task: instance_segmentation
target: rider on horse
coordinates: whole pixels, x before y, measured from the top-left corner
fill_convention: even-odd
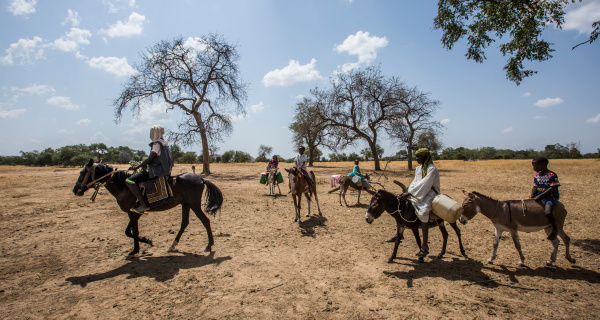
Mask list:
[[[307,156],[304,152],[306,147],[300,146],[298,152],[300,153],[296,156],[295,161],[295,167],[299,169],[303,176],[306,180],[308,184],[309,195],[310,194],[312,194],[312,188],[314,183],[311,178],[306,169]]]
[[[142,170],[126,179],[127,185],[128,187],[139,202],[139,206],[129,209],[132,211],[141,214],[150,209],[149,205],[146,202],[138,186],[138,183],[147,181],[158,177],[169,176],[173,166],[173,161],[171,151],[163,137],[165,130],[163,126],[155,125],[150,128],[150,138],[152,141],[149,145],[151,149],[149,157],[139,164],[130,167],[129,170],[136,170],[148,165],[148,169]]]
[[[361,187],[361,186],[365,189],[369,189],[370,185],[366,177],[361,174],[359,166],[359,162],[358,160],[354,160],[355,165],[354,166],[353,170],[348,176],[352,177],[353,183],[355,180],[354,176],[355,177],[360,177],[360,180],[356,182],[355,183],[357,187]]]
[[[268,162],[266,170],[267,174],[268,173],[270,169],[278,169],[278,157],[277,155],[273,155],[272,159]]]

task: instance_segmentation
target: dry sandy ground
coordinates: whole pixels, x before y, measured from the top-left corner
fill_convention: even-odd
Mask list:
[[[493,225],[481,214],[461,228],[468,257],[461,256],[451,228],[447,255],[441,259],[427,258],[423,264],[416,263],[417,246],[410,232],[401,245],[397,260],[391,264],[386,263],[394,245],[382,242],[395,232],[394,220],[386,214],[369,226],[364,219],[369,198],[363,194],[362,205],[347,207],[339,205],[337,193],[329,194],[329,175],[350,173],[352,163],[334,163],[315,166],[322,217],[318,215],[313,201],[313,213],[299,224],[293,222],[294,210],[286,179],[281,188],[282,196],[268,196],[267,188],[258,182],[263,164],[211,165],[214,174],[206,177],[221,189],[225,197],[222,211],[211,219],[215,240],[214,253],[203,253],[207,242],[206,233],[199,220],[193,217],[176,253],[166,253],[180,224],[180,209],[147,214],[140,220],[140,234],[154,240],[153,248],[142,243],[142,254],[136,259],[126,261],[125,256],[132,248],[132,241],[123,234],[129,218],[117,208],[116,200],[103,188],[94,203],[90,201],[91,192],[80,198],[71,193],[80,168],[52,168],[0,167],[0,318],[9,319],[403,319],[484,319],[488,318],[579,319],[596,319],[600,317],[600,248],[597,192],[600,188],[600,162],[595,160],[563,161],[555,160],[549,167],[559,174],[561,198],[569,213],[565,229],[573,240],[572,252],[577,264],[566,262],[562,243],[555,268],[542,267],[552,248],[542,232],[520,235],[527,267],[517,268],[518,256],[508,234],[503,237],[495,265],[483,265],[492,250]],[[461,189],[474,190],[501,200],[521,199],[529,195],[533,174],[529,160],[468,162],[439,160],[443,192],[460,201],[464,198]],[[392,180],[397,179],[408,184],[413,176],[404,163],[390,163],[381,181],[388,190],[399,193]],[[430,250],[436,254],[441,246],[441,234],[433,229],[430,233]],[[190,166],[176,166],[175,173],[191,171]],[[362,171],[372,171],[373,163],[361,163]],[[347,196],[349,204],[355,204],[356,192]]]

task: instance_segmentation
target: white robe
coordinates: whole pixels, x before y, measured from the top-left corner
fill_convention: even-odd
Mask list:
[[[408,188],[408,192],[412,195],[409,199],[413,204],[416,210],[416,214],[421,221],[425,222],[429,220],[429,216],[432,206],[432,202],[437,193],[431,188],[435,188],[440,193],[440,178],[438,169],[432,164],[430,164],[427,169],[427,174],[423,179],[422,174],[422,165],[418,166],[415,171],[415,178]]]

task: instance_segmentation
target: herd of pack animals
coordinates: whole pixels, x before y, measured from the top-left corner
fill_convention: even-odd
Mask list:
[[[462,203],[462,213],[458,220],[464,224],[475,217],[476,213],[481,213],[492,222],[495,228],[495,236],[492,253],[486,264],[492,264],[495,258],[502,233],[506,231],[510,234],[519,255],[518,267],[525,265],[518,232],[533,232],[544,230],[548,236],[553,231],[544,213],[544,206],[532,199],[500,201],[476,192],[464,192],[465,198]],[[194,173],[185,173],[171,177],[174,200],[152,209],[152,211],[164,211],[181,205],[182,213],[180,229],[168,251],[175,252],[178,243],[189,222],[190,208],[206,228],[208,240],[205,252],[211,252],[214,241],[209,219],[202,208],[202,194],[204,193],[205,211],[214,217],[223,204],[223,194],[215,184]],[[96,163],[91,158],[81,171],[73,190],[74,195],[81,196],[89,189],[97,189],[103,186],[114,196],[121,210],[128,214],[129,222],[125,230],[126,236],[133,239],[134,248],[126,257],[130,260],[140,252],[140,241],[152,246],[152,240],[139,235],[138,220],[142,215],[129,210],[136,202],[136,198],[125,185],[125,181],[131,174],[125,171],[118,171],[108,164]],[[340,206],[343,201],[347,207],[345,196],[348,189],[358,190],[357,204],[360,203],[360,192],[364,191],[372,195],[365,218],[369,224],[386,212],[396,220],[396,234],[393,252],[388,260],[389,264],[396,258],[398,247],[403,238],[404,229],[409,229],[413,232],[417,245],[421,248],[419,233],[420,223],[409,200],[398,200],[396,195],[383,189],[378,190],[366,189],[353,183],[349,177],[342,177],[339,181]],[[288,175],[289,192],[292,196],[295,209],[294,222],[301,223],[301,195],[306,197],[308,210],[305,217],[309,217],[311,212],[311,201],[314,196],[319,216],[322,216],[315,182],[310,189],[307,182],[297,168],[285,169]],[[559,202],[553,212],[558,229],[558,236],[562,239],[565,246],[565,257],[571,263],[575,263],[575,259],[570,256],[570,237],[563,231],[567,212],[563,204]],[[443,237],[442,249],[436,258],[440,258],[445,254],[448,236],[444,220],[432,214],[428,225],[438,227]],[[269,170],[266,181],[270,194],[274,194],[276,186],[282,194],[276,178],[277,170]],[[552,266],[556,261],[560,241],[556,237],[552,242],[553,248],[550,259],[545,262],[545,266]],[[455,220],[449,223],[457,235],[461,254],[466,256],[458,226]],[[405,192],[407,187],[394,180]],[[310,171],[311,178],[316,181],[314,172]],[[419,258],[418,262],[423,262],[423,258]]]

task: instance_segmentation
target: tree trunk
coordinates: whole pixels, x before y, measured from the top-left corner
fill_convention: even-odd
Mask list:
[[[412,163],[412,142],[409,142],[407,146],[407,154],[408,168],[409,172],[411,170],[413,170]]]
[[[199,113],[195,113],[194,116],[200,132],[202,146],[202,150],[203,162],[202,161],[203,169],[201,174],[207,175],[211,174],[210,169],[210,156],[208,139],[201,116]]]
[[[375,142],[373,142],[370,146],[373,155],[373,159],[375,167],[375,171],[381,171],[379,157],[376,146],[377,146]]]
[[[309,145],[308,152],[309,150],[308,157],[308,166],[313,166],[313,158],[314,146]]]

